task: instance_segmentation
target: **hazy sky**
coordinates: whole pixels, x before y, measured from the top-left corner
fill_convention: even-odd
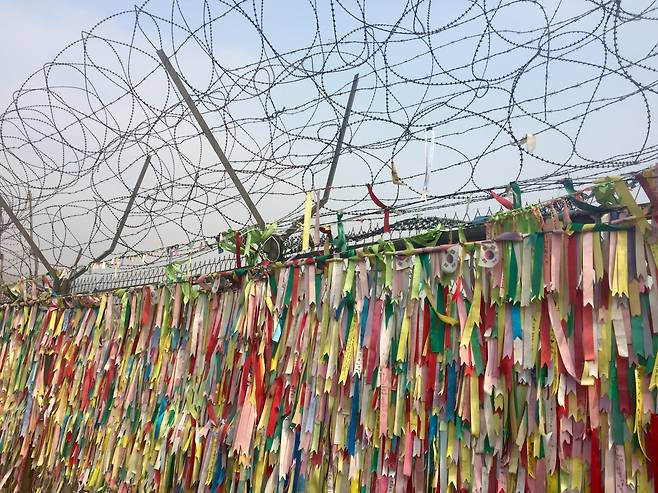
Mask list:
[[[68,44],[80,38],[80,34],[83,30],[88,29],[103,18],[120,10],[133,8],[135,2],[120,0],[103,1],[65,0],[50,1],[44,0],[0,0],[0,59],[2,70],[0,81],[0,99],[3,109],[11,100],[11,95],[30,74],[52,59]]]
[[[550,50],[565,59],[551,60],[547,92],[571,88],[548,98],[549,122],[559,126],[559,132],[524,113],[541,114],[544,81],[541,57],[534,61],[532,48],[504,52],[507,44],[523,43],[523,35],[513,34],[545,23],[537,4],[525,3],[505,9],[489,21],[491,27],[505,33],[501,38],[498,32],[478,47],[480,29],[486,28],[479,20],[435,35],[433,43],[444,44],[438,49],[440,68],[428,58],[422,40],[415,44],[389,43],[385,52],[373,56],[373,65],[324,75],[321,79],[328,93],[340,90],[358,69],[363,77],[353,111],[362,115],[353,144],[367,147],[368,143],[399,138],[405,123],[417,132],[430,122],[448,121],[436,128],[438,139],[429,193],[438,196],[459,189],[503,185],[517,176],[519,149],[508,145],[510,137],[477,113],[485,113],[495,120],[504,120],[510,96],[496,87],[472,90],[473,83],[464,83],[464,95],[444,96],[460,86],[443,85],[456,75],[460,81],[485,76],[494,82],[527,62],[536,69],[524,72],[513,89],[518,106],[513,117],[513,133],[539,132],[536,156],[524,155],[523,180],[551,173],[566,161],[575,171],[586,162],[634,151],[643,143],[647,123],[643,99],[637,95],[611,108],[602,104],[579,130],[580,120],[569,120],[582,111],[589,98],[611,98],[637,90],[621,73],[607,78],[597,87],[598,64],[605,55],[598,43],[582,43],[588,30],[597,30],[600,15],[587,15],[569,32],[569,25],[554,35]],[[12,93],[32,73],[108,15],[133,8],[136,1],[28,0],[16,1],[0,0],[0,62],[0,106],[4,109],[11,100]],[[209,237],[229,226],[216,215],[205,216],[208,206],[221,198],[220,169],[199,177],[200,192],[196,188],[195,169],[216,170],[217,160],[204,143],[192,140],[179,146],[192,160],[189,168],[180,156],[157,156],[165,161],[156,172],[176,171],[166,177],[172,184],[172,195],[155,197],[167,208],[175,209],[178,216],[157,235],[135,237],[133,246],[146,250],[189,240],[189,232]],[[396,158],[399,171],[416,191],[392,185],[385,163],[390,161],[390,149],[373,150],[371,155],[342,155],[332,197],[334,210],[349,208],[373,208],[364,187],[370,181],[378,182],[378,194],[388,203],[397,196],[417,200],[424,166],[423,141],[410,142]],[[264,3],[263,28],[279,53],[312,45],[316,32],[308,2],[269,0]],[[216,21],[213,36],[213,54],[223,65],[238,66],[259,58],[261,37],[245,18],[233,15]],[[179,68],[197,91],[213,83],[213,108],[219,108],[222,98],[232,103],[230,117],[239,122],[248,114],[267,121],[268,113],[259,105],[235,103],[230,94],[224,95],[205,53],[194,42],[186,44]],[[303,180],[278,183],[275,192],[259,197],[266,222],[300,210],[311,179],[306,175]],[[631,59],[640,58],[655,49],[655,22],[622,25],[616,37],[623,55]],[[330,13],[327,2],[317,2],[324,44],[335,35],[351,44],[359,39],[359,20],[338,11]],[[305,117],[330,123],[316,130],[327,141],[335,134],[339,112],[328,104],[302,113],[283,114],[280,121],[289,129]],[[300,84],[275,86],[271,94],[278,110],[301,104],[307,96],[316,97],[315,88],[302,78]],[[126,181],[109,183],[99,191],[105,201],[126,195],[139,166],[125,167],[130,158],[123,155],[106,165],[119,169]],[[400,15],[403,1],[368,2],[368,24],[393,23]],[[162,69],[140,88],[141,96],[161,109],[165,95],[169,106],[177,95],[168,94]],[[432,4],[432,27],[445,23],[465,9],[463,0],[448,0]],[[588,2],[564,2],[549,0],[541,3],[550,17],[557,8],[559,19],[569,19],[594,5]],[[134,16],[127,15],[103,25],[99,31],[117,40],[130,40]],[[427,94],[423,84],[402,84],[398,76],[423,77],[431,70],[434,78],[429,95],[441,104],[412,107]],[[152,42],[157,38],[148,19],[141,26],[148,32],[134,43],[148,53],[155,52]],[[188,9],[193,26],[199,26],[204,12],[202,1],[186,0],[179,3]],[[269,139],[266,129],[253,124],[248,135],[251,147],[267,146]],[[89,48],[99,64],[118,68],[100,41]],[[66,224],[84,238],[93,227],[90,217],[80,217]],[[104,211],[102,236],[111,237],[120,203],[114,209]],[[274,163],[305,165],[285,153],[285,141],[278,152],[271,151]],[[631,67],[632,77],[655,83],[655,74],[649,69]],[[315,144],[302,140],[289,148],[307,159]],[[166,16],[171,0],[153,0],[146,8]],[[133,70],[152,70],[158,63],[146,56],[132,63]],[[249,222],[242,204],[227,204],[230,216]],[[198,215],[179,207],[189,195],[199,200]],[[226,149],[236,161],[249,158],[251,149]],[[66,200],[83,199],[87,191],[81,183]],[[79,62],[82,45],[78,45],[63,58]],[[217,111],[206,118],[221,132],[222,118]],[[574,156],[568,137],[577,135],[580,155]],[[490,140],[502,147],[495,154],[484,156]],[[503,52],[487,64],[484,49]],[[343,54],[335,54],[325,59],[339,68]],[[384,55],[395,69],[379,72]],[[146,176],[145,187],[158,185],[153,173]],[[655,85],[646,100],[651,108],[655,103]],[[406,16],[403,28],[414,30],[414,20]],[[450,168],[450,163],[461,161],[466,154],[470,163]],[[319,169],[315,189],[321,187],[325,176]],[[380,42],[387,32],[374,30],[372,35]],[[656,145],[655,123],[647,145]],[[639,0],[626,8],[640,8],[649,0]],[[384,73],[393,90],[382,89]],[[171,44],[166,31],[161,39],[165,48]],[[332,13],[337,17],[337,32],[331,29]],[[125,108],[116,105],[112,110],[121,117]],[[77,246],[64,255],[69,259],[77,254]],[[68,74],[63,68],[58,83],[65,82]],[[44,230],[44,243],[52,240],[51,232]],[[272,75],[265,71],[253,75],[254,79]],[[178,130],[195,131],[191,122]],[[146,215],[146,204],[142,201],[136,205]],[[185,227],[186,235],[175,229],[176,223]],[[526,199],[547,198],[537,192]],[[105,95],[111,94],[111,85],[100,90]],[[32,84],[38,88],[43,78],[36,77]],[[616,65],[608,52],[608,68]],[[594,65],[580,64],[577,60],[594,61]],[[54,154],[56,163],[68,159]],[[466,107],[474,113],[459,116]],[[100,245],[85,253],[93,256]],[[363,116],[380,115],[381,121]],[[52,241],[68,243],[63,236]]]

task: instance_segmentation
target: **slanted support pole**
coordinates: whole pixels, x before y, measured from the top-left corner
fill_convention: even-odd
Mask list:
[[[236,187],[261,230],[264,230],[266,225],[250,196],[244,187],[203,117],[194,103],[181,79],[163,50],[157,50],[157,53],[160,58],[165,69],[177,88],[182,97],[191,111],[204,134]]]
[[[359,75],[355,74],[352,84],[341,126],[339,132],[328,177],[326,182],[324,191],[319,203],[315,204],[312,210],[312,215],[316,214],[327,202],[329,198],[341,150],[349,120],[359,80]],[[297,229],[297,222],[304,218],[300,218],[289,227],[285,234],[287,237]]]
[[[46,268],[48,272],[53,279],[55,289],[57,290],[60,285],[60,280],[57,272],[34,242],[29,232],[24,227],[2,195],[0,195],[0,206],[7,214],[10,220],[19,231],[31,249],[33,253],[41,262]]]
[[[34,242],[33,219],[33,208],[32,195],[30,190],[28,190],[27,199],[28,197],[29,221],[29,233]],[[34,261],[34,266],[32,274],[35,277],[38,273],[38,258],[33,251]]]
[[[332,162],[323,195],[317,207],[320,208],[324,206],[328,200],[332,186],[344,138],[349,121],[355,95],[358,86],[359,76],[357,73],[353,79],[353,80],[344,115],[333,156]]]
[[[150,165],[151,156],[147,155],[126,207],[125,211],[118,224],[117,229],[111,244],[104,252],[87,265],[79,269],[66,280],[66,289],[70,288],[72,282],[86,272],[92,263],[96,263],[110,255],[116,247],[121,236],[122,232],[140,188],[146,172]],[[79,254],[78,259],[81,258]]]

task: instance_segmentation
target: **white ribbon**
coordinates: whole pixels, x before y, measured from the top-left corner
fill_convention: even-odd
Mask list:
[[[431,165],[433,164],[434,156],[435,136],[433,128],[429,127],[425,131],[425,171],[424,182],[422,192],[422,196],[424,200],[427,200],[427,196],[428,192],[430,176]]]

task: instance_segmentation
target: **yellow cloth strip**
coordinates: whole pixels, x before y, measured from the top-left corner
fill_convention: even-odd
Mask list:
[[[311,216],[313,201],[311,192],[307,192],[306,197],[304,217],[302,239],[302,249],[305,251],[309,250],[310,246],[310,232]]]

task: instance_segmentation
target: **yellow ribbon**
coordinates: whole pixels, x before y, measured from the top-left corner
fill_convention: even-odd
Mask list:
[[[310,230],[311,216],[313,201],[311,192],[307,192],[306,196],[304,217],[302,239],[302,249],[305,251],[309,250],[310,246]]]
[[[640,447],[645,457],[647,457],[644,441],[644,436],[642,430],[643,400],[643,391],[642,387],[643,379],[643,371],[641,367],[637,366],[635,368],[636,400],[636,408],[634,428],[634,432],[637,436]]]
[[[460,345],[464,347],[469,344],[473,328],[476,323],[480,324],[481,295],[481,281],[478,276],[475,281],[475,285],[472,304],[470,308],[462,335]]]
[[[437,308],[437,305],[432,293],[431,287],[427,281],[425,281],[425,296],[434,312],[441,321],[449,325],[457,325],[458,323],[457,319],[441,313]]]
[[[400,337],[400,341],[397,349],[396,362],[403,362],[406,358],[406,350],[408,337],[409,333],[410,323],[410,317],[407,309],[405,312],[402,323]]]
[[[644,235],[649,227],[649,224],[644,216],[644,212],[633,198],[626,183],[620,177],[615,177],[611,179],[613,181],[615,190],[622,204],[627,207],[630,213],[635,217],[636,224]]]

